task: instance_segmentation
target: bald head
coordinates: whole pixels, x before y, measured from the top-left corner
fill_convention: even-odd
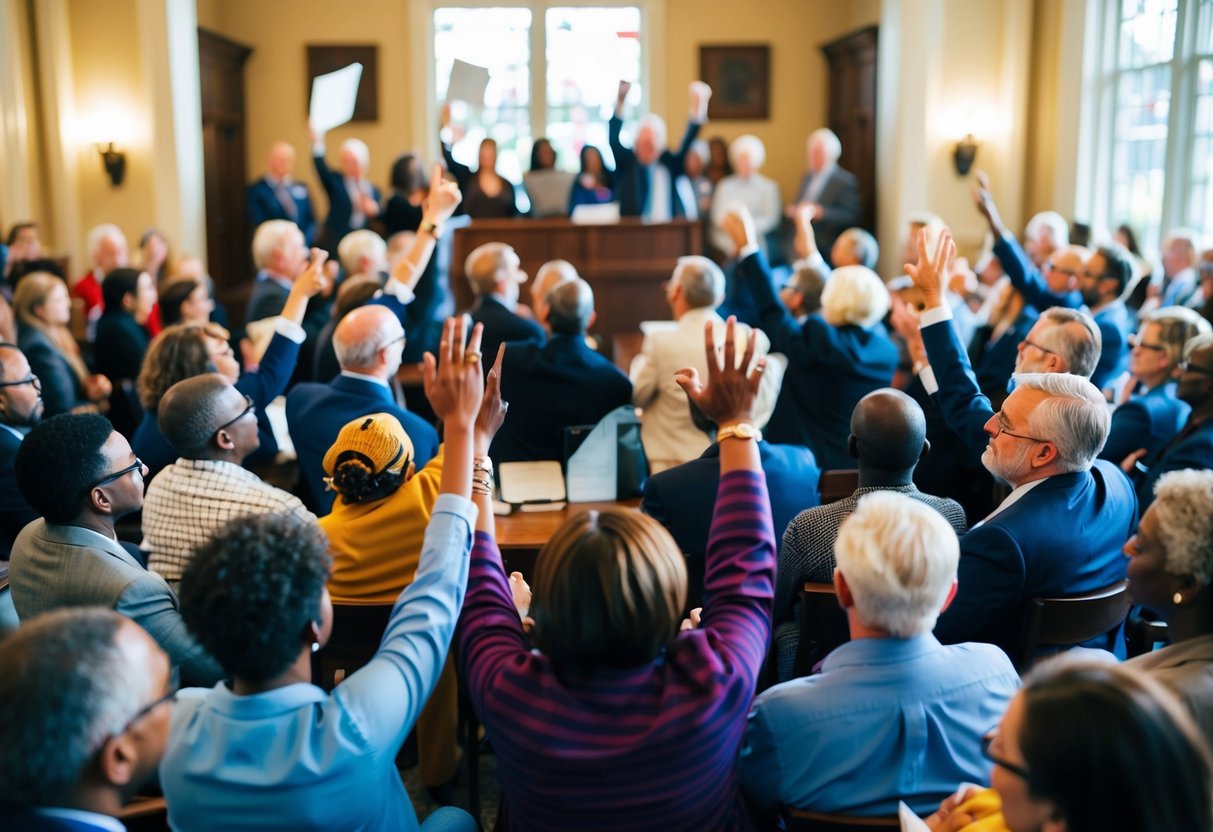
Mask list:
[[[244,399],[226,377],[218,373],[205,373],[179,381],[170,387],[159,402],[157,420],[164,437],[186,459],[209,459],[213,453],[212,440],[219,426],[228,420],[230,409],[238,413]]]
[[[592,290],[588,283],[578,277],[558,284],[547,294],[548,313],[547,320],[552,333],[558,335],[581,335],[592,325],[594,314],[594,298]]]
[[[333,346],[341,369],[386,377],[399,369],[400,357],[403,347],[404,331],[397,316],[385,307],[374,304],[355,309],[345,316],[336,327],[333,336]],[[386,349],[393,344],[400,344],[400,349]]]
[[[896,389],[882,388],[863,397],[853,410],[851,422],[851,452],[858,458],[861,469],[876,469],[892,472],[911,472],[921,457],[926,446],[926,425],[922,409],[910,396]]]

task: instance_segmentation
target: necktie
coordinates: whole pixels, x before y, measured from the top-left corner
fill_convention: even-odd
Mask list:
[[[297,220],[298,210],[297,206],[290,194],[286,184],[283,180],[278,180],[274,185],[274,191],[277,198],[281,204],[288,218],[293,221]]]

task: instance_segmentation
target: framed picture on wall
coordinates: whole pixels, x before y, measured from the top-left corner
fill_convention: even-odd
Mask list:
[[[769,120],[770,94],[770,45],[712,45],[700,47],[700,78],[711,86],[713,94],[709,102],[708,117],[712,120]]]
[[[377,67],[377,44],[363,45],[310,45],[306,46],[307,70],[305,102],[307,106],[305,113],[310,111],[310,98],[313,78],[337,70],[356,62],[362,64],[363,68],[351,122],[374,122],[378,120]]]

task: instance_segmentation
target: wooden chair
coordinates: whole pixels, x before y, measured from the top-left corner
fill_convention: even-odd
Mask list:
[[[821,505],[828,504],[851,496],[858,486],[859,474],[858,469],[833,469],[822,472],[818,485]]]
[[[1038,598],[1028,601],[1024,606],[1016,666],[1021,672],[1030,668],[1040,647],[1054,646],[1059,647],[1073,646],[1098,637],[1117,627],[1125,620],[1130,608],[1127,580],[1084,595],[1059,598]]]
[[[803,810],[789,809],[784,814],[785,827],[788,832],[848,832],[852,830],[881,829],[901,829],[900,820],[896,817],[863,817],[820,813]]]
[[[1157,644],[1169,644],[1169,636],[1168,627],[1166,622],[1144,618],[1140,613],[1128,617],[1125,628],[1125,636],[1127,657],[1131,658],[1151,652]]]
[[[840,645],[849,641],[849,626],[846,613],[839,605],[833,584],[806,582],[800,594],[801,630],[793,669],[794,677],[809,676],[814,666]]]
[[[136,796],[131,802],[121,809],[117,817],[124,825],[128,832],[168,832],[167,809],[165,798],[161,797],[144,797]]]

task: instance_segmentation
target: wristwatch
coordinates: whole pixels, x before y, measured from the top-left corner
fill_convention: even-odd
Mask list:
[[[753,424],[746,422],[740,422],[718,429],[717,434],[717,442],[727,439],[734,438],[745,440],[750,440],[761,441],[762,437],[761,432]]]
[[[429,233],[436,238],[441,235],[441,226],[435,224],[423,218],[419,225],[419,231]]]

